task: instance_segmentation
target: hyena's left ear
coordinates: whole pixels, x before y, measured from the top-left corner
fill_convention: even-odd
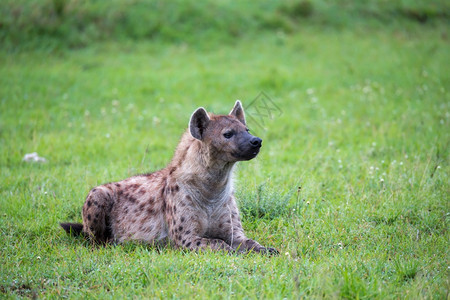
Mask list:
[[[236,102],[233,109],[231,110],[230,115],[235,116],[239,121],[245,125],[246,125],[244,110],[240,101],[241,100],[236,100]]]
[[[204,108],[200,107],[193,113],[190,119],[189,125],[189,129],[192,136],[198,140],[202,140],[204,132],[210,120],[208,114]]]

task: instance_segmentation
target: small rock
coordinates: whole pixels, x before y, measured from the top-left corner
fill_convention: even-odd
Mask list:
[[[38,162],[45,163],[48,161],[43,157],[38,156],[37,152],[32,152],[34,153],[25,154],[25,155],[22,160],[26,162]]]

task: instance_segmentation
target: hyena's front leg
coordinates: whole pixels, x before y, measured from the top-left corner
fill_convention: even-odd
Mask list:
[[[221,218],[223,222],[222,224],[224,240],[231,245],[233,249],[237,250],[239,252],[247,252],[252,251],[260,253],[275,254],[280,254],[276,249],[268,247],[264,247],[257,242],[253,240],[246,237],[243,230],[237,207],[233,198],[227,207],[228,212]]]
[[[275,254],[280,254],[276,249],[260,245],[257,241],[250,239],[246,237],[243,231],[242,226],[240,221],[237,220],[231,224],[229,232],[228,232],[226,241],[231,244],[232,248],[237,250],[239,252],[247,252],[252,251],[260,253]]]
[[[184,248],[192,250],[206,249],[219,250],[224,250],[229,252],[233,252],[233,248],[221,239],[206,238],[201,235],[202,227],[199,218],[188,213],[181,215],[172,215],[170,220],[168,220],[169,234],[170,238],[175,245],[180,248]],[[188,218],[190,222],[187,222]]]
[[[224,241],[220,239],[216,239],[201,237],[196,227],[188,224],[184,225],[175,225],[171,226],[169,234],[173,242],[177,247],[184,248],[192,250],[207,249],[218,250],[224,250],[229,252],[233,252],[233,248]],[[181,216],[181,220],[185,219]]]
[[[224,241],[220,239],[203,238],[198,236],[190,236],[186,238],[184,245],[182,240],[180,245],[179,246],[192,250],[208,249],[215,250],[223,250],[229,252],[233,252],[234,250],[233,248]]]

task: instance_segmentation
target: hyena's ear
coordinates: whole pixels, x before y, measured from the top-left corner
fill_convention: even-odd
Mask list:
[[[204,132],[210,120],[208,114],[204,108],[200,107],[193,113],[190,119],[189,128],[191,135],[195,138],[199,140],[202,140]]]
[[[243,108],[241,103],[240,100],[236,100],[236,102],[233,109],[231,110],[230,115],[235,116],[239,121],[245,125],[246,125],[245,116]]]

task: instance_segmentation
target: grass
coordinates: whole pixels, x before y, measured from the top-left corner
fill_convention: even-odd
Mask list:
[[[355,1],[349,0],[326,1],[322,0],[293,0],[279,1],[273,0],[257,2],[247,0],[238,2],[226,0],[209,1],[202,4],[192,0],[174,0],[170,1],[154,0],[115,0],[107,1],[49,0],[3,0],[0,4],[0,41],[3,47],[11,51],[19,49],[58,49],[68,47],[75,48],[84,47],[100,40],[135,40],[150,39],[156,41],[198,43],[200,41],[208,43],[214,42],[218,43],[231,42],[237,39],[265,32],[278,31],[288,33],[299,32],[303,28],[312,25],[322,28],[330,28],[381,27],[387,24],[399,26],[404,26],[409,23],[429,24],[448,23],[450,16],[450,4],[443,0],[404,0],[400,1],[374,0]]]
[[[445,20],[427,24],[401,19],[386,25],[373,25],[362,17],[353,23],[368,25],[352,27],[352,19],[344,19],[348,26],[323,25],[315,19],[291,32],[264,30],[237,38],[191,41],[172,41],[168,39],[107,39],[82,48],[45,47],[29,51],[27,44],[5,47],[0,53],[0,290],[2,297],[183,298],[427,298],[447,299],[449,291],[449,180],[449,157],[450,75],[447,69],[449,55],[448,28]],[[259,119],[255,106],[248,107],[249,127],[263,139],[263,148],[257,159],[239,164],[236,174],[236,186],[245,229],[251,238],[280,250],[280,257],[267,257],[253,254],[237,256],[211,252],[193,253],[169,248],[157,249],[134,243],[95,249],[82,240],[66,236],[58,225],[59,221],[81,221],[81,205],[89,189],[96,185],[164,167],[169,160],[192,111],[200,105],[216,113],[227,113],[238,98],[248,105],[261,91],[265,92],[282,112]],[[35,151],[49,160],[45,165],[22,162],[23,155]],[[321,2],[313,2],[314,14],[322,15]]]

